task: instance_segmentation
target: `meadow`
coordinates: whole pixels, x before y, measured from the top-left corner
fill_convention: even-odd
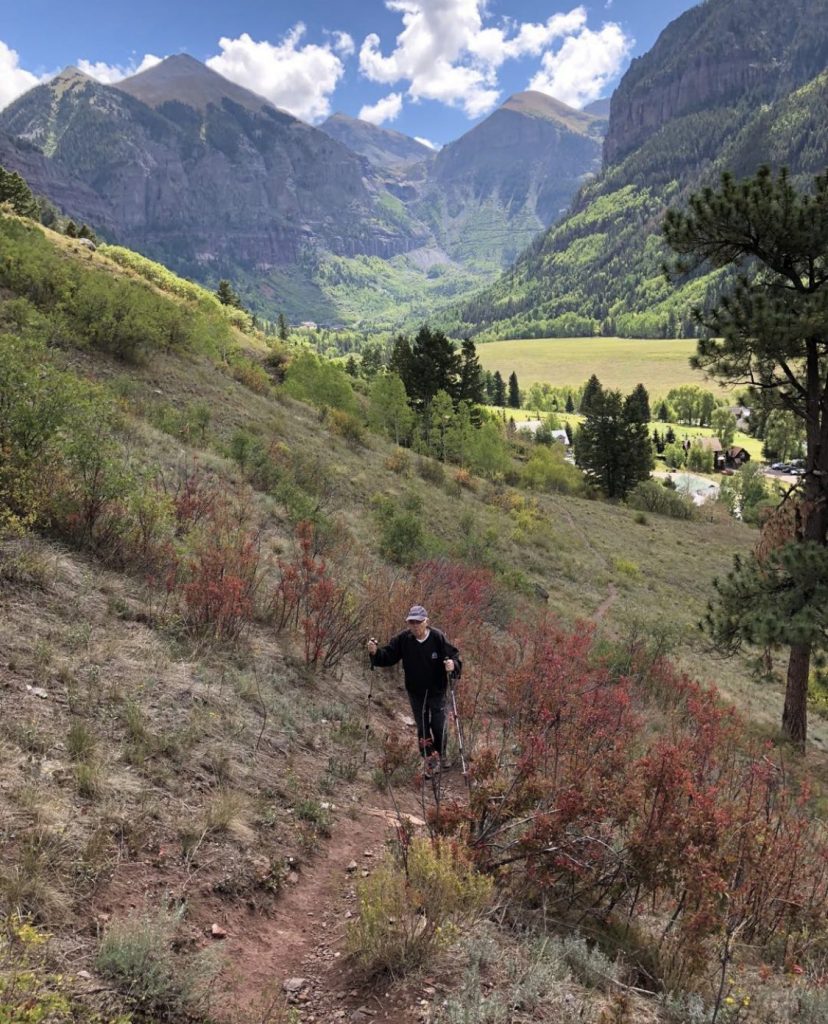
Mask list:
[[[666,395],[670,389],[685,384],[696,384],[723,395],[729,393],[690,366],[689,360],[696,348],[696,339],[643,339],[584,337],[577,338],[520,339],[485,343],[478,347],[479,358],[484,370],[499,371],[505,379],[511,372],[516,372],[521,388],[527,388],[535,382],[547,382],[555,386],[580,386],[594,373],[603,385],[627,393],[638,383],[643,383],[652,397]]]

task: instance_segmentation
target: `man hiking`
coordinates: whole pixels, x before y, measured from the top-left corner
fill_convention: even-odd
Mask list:
[[[413,605],[406,616],[407,628],[393,637],[385,646],[379,648],[375,638],[368,639],[367,648],[374,666],[390,667],[402,660],[406,688],[417,729],[420,750],[425,762],[425,773],[428,778],[434,768],[449,768],[446,759],[447,726],[445,703],[449,675],[459,678],[462,668],[459,652],[447,639],[441,631],[429,625],[428,614],[422,605]]]

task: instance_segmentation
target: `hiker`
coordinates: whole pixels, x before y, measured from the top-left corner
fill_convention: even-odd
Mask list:
[[[447,674],[459,679],[462,663],[457,648],[452,645],[441,631],[429,625],[428,614],[422,605],[413,605],[406,616],[407,628],[397,634],[384,647],[379,647],[374,637],[368,640],[367,647],[373,666],[389,667],[402,660],[406,687],[417,729],[420,750],[425,762],[428,775],[433,767],[449,768],[446,758],[447,724],[445,701],[448,685]]]

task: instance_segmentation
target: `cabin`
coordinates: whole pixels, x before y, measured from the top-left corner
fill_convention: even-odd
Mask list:
[[[713,471],[719,471],[725,467],[726,459],[720,440],[716,437],[699,437],[694,439],[694,443],[699,445],[703,450],[712,452],[713,458]]]
[[[737,469],[749,462],[751,457],[749,452],[741,446],[733,445],[727,451],[725,457],[726,466],[729,468]]]

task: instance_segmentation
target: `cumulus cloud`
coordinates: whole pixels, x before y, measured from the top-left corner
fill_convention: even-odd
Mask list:
[[[551,16],[544,22],[519,22],[509,19],[498,24],[487,24],[486,0],[384,0],[388,9],[400,14],[403,26],[390,53],[383,54],[381,37],[372,32],[363,41],[359,55],[360,71],[371,81],[389,85],[405,82],[408,96],[414,100],[430,99],[462,108],[471,119],[491,110],[499,102],[498,71],[505,61],[530,57],[541,58],[541,69],[532,80],[566,89],[566,95],[553,94],[569,103],[584,95],[583,103],[595,97],[598,82],[602,86],[619,71],[632,43],[617,24],[605,24],[598,33],[587,28],[587,12],[583,5]],[[590,62],[576,74],[573,63],[577,58]]]
[[[347,32],[341,31],[335,31],[331,33],[333,41],[333,49],[344,57],[348,57],[353,55],[355,51],[355,46],[353,38]]]
[[[19,54],[2,41],[0,41],[0,109],[5,107],[20,95],[37,85],[43,79],[19,66]]]
[[[434,151],[438,151],[443,147],[423,137],[415,136],[415,141],[419,142],[422,145]]]
[[[596,33],[585,27],[579,34],[567,38],[556,52],[548,52],[543,55],[541,69],[530,82],[529,88],[547,93],[572,106],[580,107],[598,98],[613,78],[617,75],[630,51],[632,40],[626,37],[618,25],[609,23]]]
[[[276,105],[304,120],[314,122],[325,118],[330,112],[330,98],[344,72],[344,65],[337,53],[346,54],[349,42],[354,45],[347,33],[335,33],[332,42],[320,45],[301,42],[306,30],[304,24],[298,22],[280,42],[255,41],[246,32],[234,40],[224,37],[219,40],[221,53],[208,59],[206,64],[221,75],[267,98]]]
[[[91,77],[104,84],[112,84],[150,68],[160,63],[163,58],[147,53],[137,65],[132,61],[125,65],[114,65],[99,61],[95,63],[85,59],[78,60],[77,66],[80,70]]]
[[[400,93],[394,92],[382,98],[373,105],[364,105],[359,112],[359,119],[375,125],[380,125],[386,122],[394,120],[400,113],[403,103],[403,99]]]

